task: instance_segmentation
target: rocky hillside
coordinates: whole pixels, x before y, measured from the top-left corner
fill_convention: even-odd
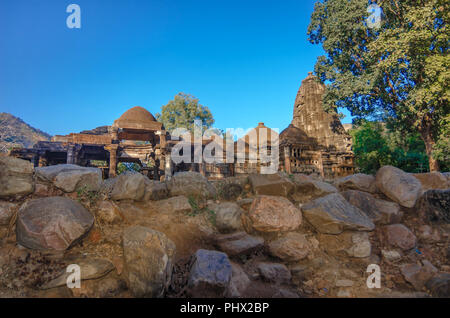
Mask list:
[[[52,137],[48,134],[38,129],[32,127],[19,118],[12,115],[8,113],[0,113],[0,151],[4,152],[9,149],[13,147],[21,147],[28,148],[33,146],[36,142],[41,141],[48,141]]]
[[[285,298],[308,297],[450,297],[450,214],[449,174],[431,173],[412,175],[390,166],[382,167],[375,176],[358,174],[339,179],[331,183],[300,174],[251,175],[247,177],[235,177],[212,182],[195,172],[181,172],[166,182],[153,181],[138,173],[128,172],[112,179],[102,180],[100,169],[63,165],[35,168],[28,162],[0,155],[0,169],[6,173],[0,175],[0,297],[278,297]],[[81,288],[67,288],[67,267],[76,263],[81,269]]]

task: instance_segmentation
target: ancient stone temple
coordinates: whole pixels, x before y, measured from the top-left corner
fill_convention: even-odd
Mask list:
[[[351,136],[347,134],[337,115],[325,112],[322,106],[322,98],[325,91],[325,86],[319,82],[313,74],[309,73],[308,77],[303,80],[299,90],[294,104],[293,119],[291,123],[280,135],[280,167],[288,173],[316,173],[325,178],[331,178],[348,175],[354,173],[354,165],[353,160],[354,156],[351,150]]]
[[[166,149],[166,132],[162,124],[156,121],[152,114],[142,107],[137,106],[126,111],[119,119],[115,120],[112,126],[103,126],[92,130],[69,134],[64,136],[58,135],[54,136],[50,142],[38,142],[32,149],[13,149],[10,155],[31,161],[36,166],[43,166],[67,163],[85,166],[92,166],[94,161],[107,163],[106,167],[101,167],[105,172],[105,176],[115,176],[118,162],[137,162],[143,167],[142,171],[151,177],[157,179],[164,173]]]

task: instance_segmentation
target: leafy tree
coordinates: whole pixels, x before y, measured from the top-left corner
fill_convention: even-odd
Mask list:
[[[167,130],[171,131],[177,128],[185,128],[193,132],[194,128],[194,121],[200,119],[204,130],[210,128],[214,122],[213,116],[208,107],[201,105],[198,99],[190,95],[182,93],[179,93],[166,105],[162,107],[161,113],[157,113],[156,116],[157,120],[162,123]]]
[[[404,133],[418,132],[425,145],[429,161],[429,168],[433,171],[439,170],[439,164],[432,150],[440,149],[441,153],[447,151],[439,138],[450,135],[450,129],[443,121],[449,114],[450,59],[448,53],[449,34],[448,25],[450,11],[448,0],[379,0],[378,4],[383,12],[381,28],[369,28],[366,23],[369,0],[321,0],[316,3],[308,31],[309,42],[322,45],[326,55],[318,58],[315,69],[321,81],[327,83],[328,89],[324,97],[324,107],[328,110],[345,107],[357,118],[382,119],[391,124],[395,129]]]

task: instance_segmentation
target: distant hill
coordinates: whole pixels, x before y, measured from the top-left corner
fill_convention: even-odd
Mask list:
[[[29,148],[33,146],[36,142],[41,141],[49,141],[52,136],[40,130],[30,126],[21,119],[12,115],[8,113],[0,113],[0,152],[5,152],[13,147],[20,147]]]

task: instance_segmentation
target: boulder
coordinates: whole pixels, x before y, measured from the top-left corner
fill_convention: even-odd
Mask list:
[[[397,203],[379,199],[374,198],[370,193],[354,190],[349,190],[341,193],[348,202],[353,205],[359,208],[363,212],[376,224],[387,224],[396,223],[400,222],[403,215],[399,205]]]
[[[144,178],[145,185],[144,200],[144,201],[148,201],[150,200],[154,201],[166,199],[169,197],[169,191],[167,187],[166,183],[158,181],[147,179],[149,178]]]
[[[122,220],[120,209],[114,202],[110,201],[101,201],[98,205],[98,207],[97,216],[99,220],[105,223],[113,224],[121,222]]]
[[[215,240],[216,244],[220,250],[224,252],[231,257],[246,255],[249,255],[257,251],[262,249],[264,244],[264,239],[259,237],[251,236],[244,232],[236,232],[231,234],[225,234],[216,236]]]
[[[284,261],[290,262],[302,260],[308,255],[310,251],[310,247],[308,242],[304,235],[299,233],[294,232],[290,232],[282,237],[269,243],[268,246],[269,251],[272,256],[277,257]]]
[[[290,271],[285,265],[277,263],[272,263],[265,262],[257,264],[257,268],[259,273],[264,281],[279,284],[286,284],[290,282],[292,277]]]
[[[302,212],[307,221],[313,225],[318,232],[329,234],[338,234],[346,230],[368,231],[372,231],[375,226],[368,216],[356,207],[348,203],[343,196],[337,193],[333,193],[315,200],[302,206]]]
[[[225,203],[218,204],[213,207],[213,211],[215,212],[216,218],[216,227],[220,232],[225,233],[237,231],[242,230],[242,226],[241,215],[243,211],[236,203],[230,202],[223,202]]]
[[[163,297],[171,281],[174,260],[176,248],[174,243],[162,233],[143,226],[134,226],[125,229],[123,236],[123,249],[124,265],[123,274],[127,281],[129,287],[135,297],[147,297],[158,298]]]
[[[357,258],[368,258],[371,254],[371,244],[369,240],[369,236],[367,232],[355,232],[347,231],[340,234],[319,234],[318,237],[320,245],[321,250],[325,251],[328,254],[332,254],[336,255],[347,256]]]
[[[338,190],[332,185],[328,183],[311,179],[308,180],[298,181],[295,182],[295,191],[293,195],[292,194],[292,199],[296,202],[302,203],[306,203],[317,198],[323,197],[329,194],[338,192]]]
[[[418,201],[415,208],[423,218],[431,222],[436,223],[450,223],[450,189],[445,190],[429,190],[424,193]]]
[[[369,237],[367,232],[362,232],[358,233],[353,233],[351,237],[352,242],[352,246],[346,250],[346,252],[350,257],[361,258],[365,258],[370,256],[371,254],[371,244],[369,240]]]
[[[427,281],[425,285],[427,289],[431,292],[432,296],[437,297],[444,298],[449,298],[450,296],[450,273],[440,273],[435,276]]]
[[[58,165],[36,168],[36,175],[39,180],[53,183],[58,188],[68,193],[73,192],[80,188],[84,187],[89,190],[93,191],[97,191],[100,189],[102,182],[102,174],[99,168],[83,167],[72,164],[61,164]]]
[[[377,190],[375,182],[375,177],[371,175],[359,173],[358,174],[350,175],[339,179],[334,182],[334,184],[340,191],[351,190],[355,190],[362,191],[370,193],[375,193]]]
[[[17,207],[15,204],[9,202],[1,201],[0,202],[0,226],[7,226],[10,224],[11,218],[12,218]]]
[[[417,291],[421,291],[427,282],[439,272],[427,259],[422,262],[423,266],[416,263],[411,264],[407,264],[400,266],[400,270],[406,281],[412,284]]]
[[[450,187],[448,183],[447,178],[444,174],[435,171],[435,172],[413,174],[413,176],[417,178],[420,182],[424,191],[431,190],[442,189],[446,189]]]
[[[393,224],[391,225],[384,226],[382,230],[385,240],[388,245],[400,248],[403,250],[408,250],[414,248],[416,244],[416,237],[405,225],[401,224]]]
[[[156,202],[156,206],[159,212],[166,213],[174,212],[175,213],[188,213],[192,211],[192,208],[190,204],[188,199],[184,196],[175,196],[177,197],[172,197],[167,199],[158,201]]]
[[[239,265],[235,263],[231,263],[232,269],[232,274],[230,282],[227,290],[225,296],[227,297],[234,298],[238,298],[243,296],[245,291],[246,291],[251,282],[247,275],[243,270],[240,265]]]
[[[34,185],[33,176],[34,168],[32,164],[28,161],[15,158],[12,157],[0,156],[0,198],[8,198],[19,197],[27,195],[34,191]]]
[[[295,186],[293,182],[287,178],[282,176],[279,174],[253,174],[249,176],[249,181],[256,195],[262,195],[279,196],[288,197],[294,192]]]
[[[254,199],[248,213],[247,211],[242,214],[243,227],[249,232],[255,231],[265,233],[273,233],[293,231],[299,227],[302,221],[302,216],[301,211],[297,208],[287,199],[283,197],[271,196],[259,196]]]
[[[422,192],[422,186],[418,179],[402,170],[392,166],[384,166],[379,169],[376,175],[376,184],[378,189],[389,198],[404,207],[411,208],[415,205]]]
[[[44,250],[55,250],[62,251],[68,249],[84,237],[91,228],[94,222],[94,216],[79,203],[68,198],[62,197],[49,197],[28,201],[20,208],[16,225],[16,236],[19,244],[31,249]]]
[[[136,172],[128,171],[121,174],[114,179],[118,179],[113,183],[113,188],[110,195],[111,199],[117,201],[124,200],[143,201],[146,187],[145,184],[145,177],[141,174]]]
[[[215,197],[216,192],[215,188],[209,183],[206,177],[197,172],[177,172],[167,183],[168,188],[171,196],[178,196],[183,195],[187,197],[193,197],[197,199],[206,199]]]
[[[219,181],[216,181],[214,184],[217,194],[219,198],[228,201],[232,201],[237,199],[243,192],[246,185],[248,185],[248,177],[242,176],[244,177],[229,177]]]
[[[232,267],[226,254],[221,252],[201,249],[194,254],[188,281],[188,293],[190,297],[202,298],[209,297],[223,297],[229,286],[232,275]]]

